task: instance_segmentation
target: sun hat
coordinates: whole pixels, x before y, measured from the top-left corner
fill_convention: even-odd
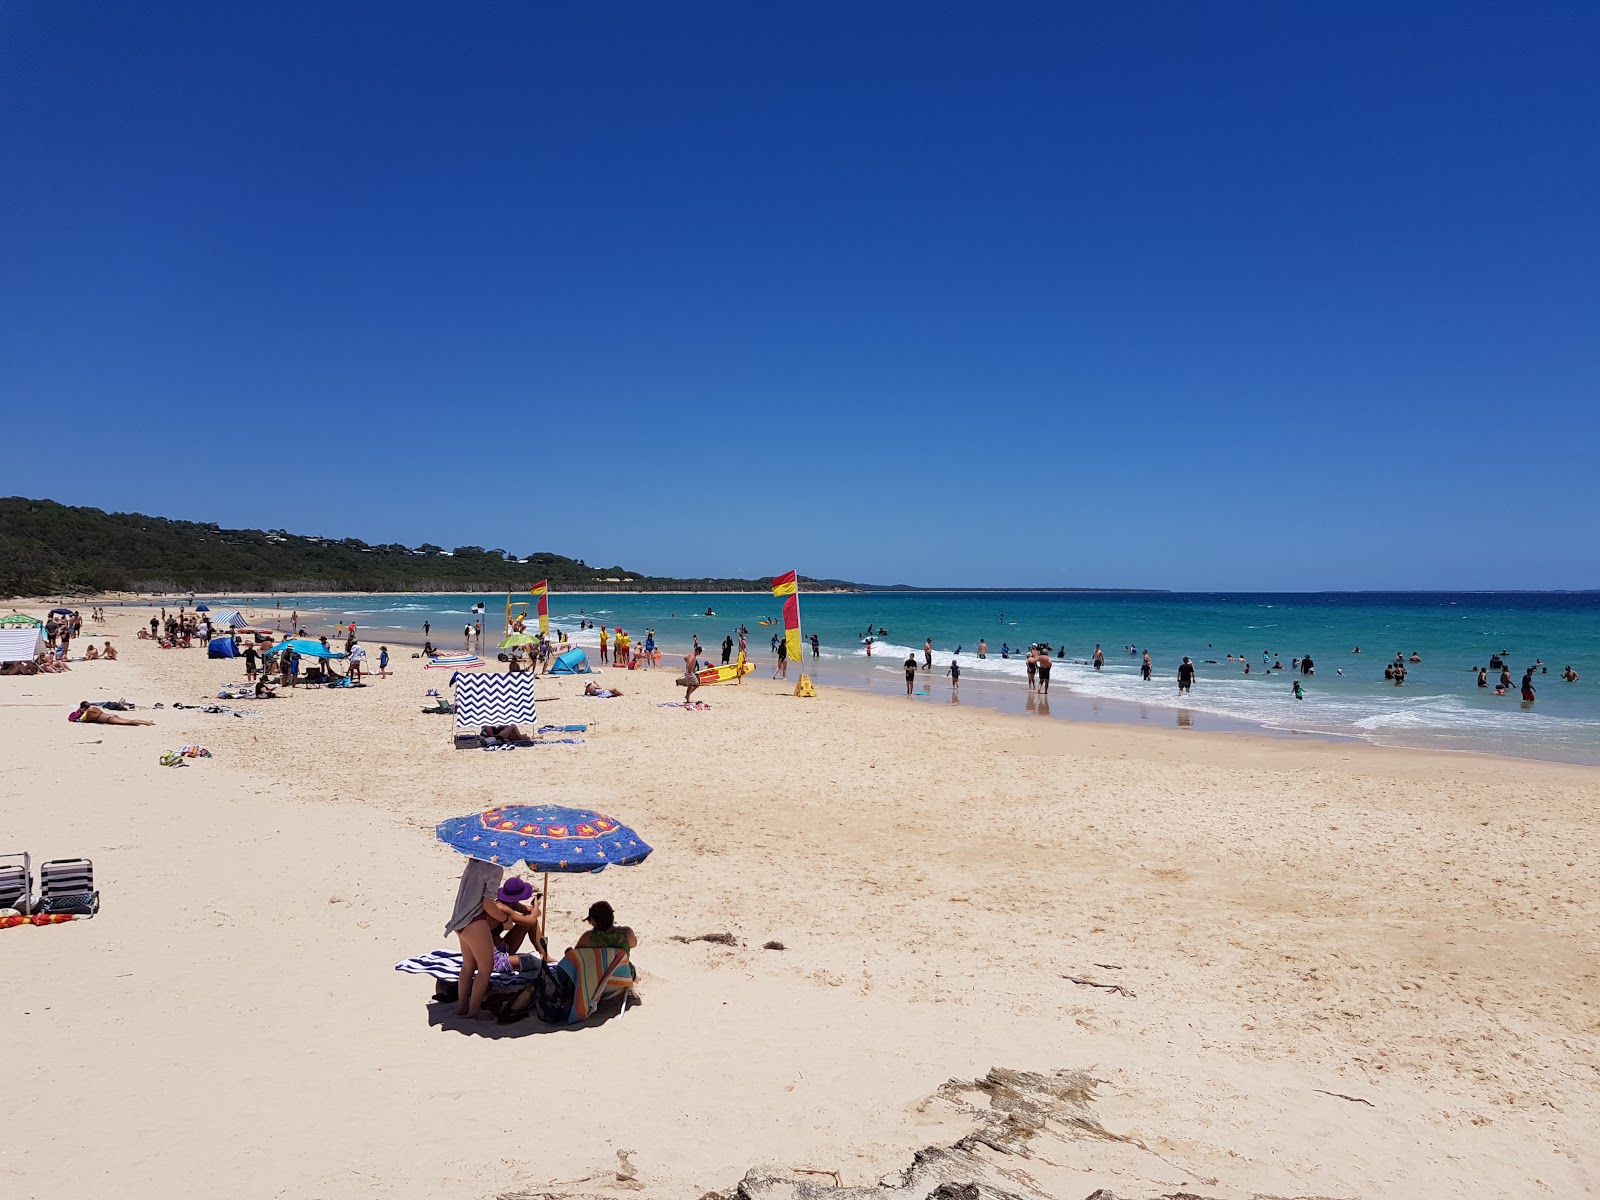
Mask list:
[[[518,877],[514,877],[505,881],[497,891],[496,897],[500,902],[510,904],[524,902],[535,894],[532,885],[525,880]]]

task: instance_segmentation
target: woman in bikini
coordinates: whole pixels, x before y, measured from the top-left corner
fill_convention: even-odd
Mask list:
[[[463,871],[453,912],[444,932],[458,936],[463,963],[458,978],[458,1015],[475,1020],[494,1020],[493,1015],[481,1011],[495,963],[494,929],[499,926],[537,923],[537,916],[524,916],[497,898],[506,871],[503,867],[473,858]]]
[[[69,715],[68,719],[83,724],[95,723],[100,724],[130,726],[154,726],[154,720],[128,718],[108,713],[87,701],[82,701],[75,713]]]

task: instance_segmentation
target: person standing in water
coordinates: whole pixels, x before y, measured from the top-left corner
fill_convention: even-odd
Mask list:
[[[1102,669],[1104,660],[1104,655],[1101,646],[1097,643],[1094,650],[1092,658],[1092,667],[1097,671]]]
[[[1186,694],[1190,692],[1195,676],[1195,668],[1189,656],[1184,656],[1178,670],[1178,687],[1180,694]]]
[[[933,663],[932,660],[932,646],[931,637],[925,639],[924,650],[924,668],[931,671]]]
[[[978,647],[977,656],[981,659],[986,658],[987,652],[987,645],[985,639],[981,638]]]
[[[1028,689],[1031,693],[1036,689],[1037,669],[1037,652],[1036,647],[1030,646],[1026,656],[1026,669],[1028,685]]]
[[[1050,675],[1053,664],[1049,652],[1049,646],[1042,646],[1038,648],[1037,657],[1038,690],[1041,695],[1048,694],[1049,690]]]
[[[947,675],[952,679],[952,691],[957,692],[959,688],[959,682],[961,671],[958,660],[953,657],[947,671]]]
[[[1144,681],[1150,681],[1152,677],[1152,662],[1151,657],[1147,649],[1143,653],[1141,668],[1141,676]]]
[[[818,635],[814,634],[809,635],[813,661],[820,658],[820,644]]]
[[[909,697],[914,691],[917,664],[914,652],[908,652],[908,656],[903,665],[905,673],[906,693]]]
[[[1535,700],[1535,690],[1532,683],[1533,673],[1533,668],[1529,667],[1523,676],[1520,687],[1521,697],[1525,704],[1532,704]]]

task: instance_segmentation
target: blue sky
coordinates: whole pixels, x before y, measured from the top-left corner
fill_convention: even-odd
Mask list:
[[[715,4],[80,5],[13,0],[0,7],[0,402],[40,416],[40,439],[0,467],[0,494],[372,540],[545,549],[657,573],[761,575],[780,571],[925,584],[1205,589],[1600,587],[1596,396],[1600,393],[1600,7],[1588,4]]]

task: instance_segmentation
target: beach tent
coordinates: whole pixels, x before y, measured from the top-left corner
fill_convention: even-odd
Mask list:
[[[549,673],[559,675],[589,674],[593,672],[583,648],[573,648],[558,656],[550,666]]]
[[[13,613],[0,618],[0,628],[40,628],[46,623],[42,620],[26,614],[18,613]]]
[[[26,628],[8,628],[0,629],[0,662],[33,661],[40,653],[45,653],[47,648],[40,629],[35,626]]]
[[[57,607],[50,610],[50,616],[63,615],[71,616],[74,610],[66,607]]]
[[[326,659],[341,659],[345,657],[343,651],[336,651],[323,647],[319,641],[307,638],[291,638],[272,646],[264,652],[265,656],[270,657],[287,650],[304,657],[310,657]]]
[[[219,635],[212,638],[208,645],[207,657],[217,659],[238,657],[238,652],[230,635]]]
[[[195,611],[198,613],[202,613],[209,612],[210,610],[209,606],[203,602],[195,606]]]
[[[454,689],[455,731],[476,733],[483,726],[520,725],[531,735],[535,722],[534,676],[528,672],[509,673],[458,673],[450,679]]]
[[[247,627],[248,623],[239,612],[230,610],[218,613],[212,620],[213,627],[238,629]]]

